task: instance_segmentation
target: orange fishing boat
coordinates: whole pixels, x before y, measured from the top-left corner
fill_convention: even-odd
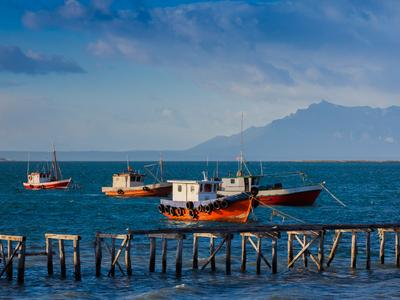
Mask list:
[[[145,170],[154,178],[155,182],[152,184],[145,184],[145,174],[143,174],[138,171],[131,168],[128,163],[127,171],[122,173],[118,173],[113,175],[113,180],[112,187],[102,187],[102,192],[108,196],[125,197],[164,197],[170,195],[172,190],[172,183],[166,182],[163,181],[163,163],[161,160],[159,164],[160,172],[160,177],[158,177],[149,169],[157,164],[154,164],[145,166]]]
[[[43,171],[39,172],[29,172],[29,161],[28,159],[27,182],[22,183],[25,189],[35,190],[52,189],[67,189],[72,179],[71,178],[63,179],[62,173],[56,158],[56,151],[53,145],[52,162],[51,169],[43,167]]]
[[[252,209],[253,201],[253,196],[249,193],[243,193],[236,195],[224,197],[217,197],[217,191],[221,181],[208,180],[206,179],[201,181],[190,181],[178,180],[168,181],[172,183],[172,199],[161,199],[160,204],[158,208],[160,213],[170,219],[180,221],[207,221],[228,222],[243,223],[247,222],[250,213]]]

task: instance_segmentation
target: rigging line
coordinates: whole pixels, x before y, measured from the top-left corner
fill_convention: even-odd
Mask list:
[[[325,183],[326,182],[322,182],[321,184],[320,182],[320,186],[335,200],[344,207],[346,207],[348,206],[339,199],[331,192],[326,188]]]
[[[259,199],[256,198],[258,197],[254,197],[254,198],[260,205],[268,208],[272,210],[277,212],[283,216],[290,218],[301,223],[306,224],[306,222],[298,218],[292,216],[279,210],[272,207],[271,206],[264,203],[261,203]]]

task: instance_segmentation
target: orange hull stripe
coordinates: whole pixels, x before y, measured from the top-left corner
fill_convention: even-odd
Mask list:
[[[180,216],[173,216],[166,213],[162,214],[172,220],[185,221],[190,221],[194,222],[199,221],[207,221],[228,222],[243,223],[247,222],[251,209],[252,203],[252,199],[247,199],[234,202],[229,204],[228,208],[224,209],[214,210],[210,213],[204,212],[197,212],[197,216],[198,217],[194,218],[189,215],[189,210],[185,209],[184,215]]]

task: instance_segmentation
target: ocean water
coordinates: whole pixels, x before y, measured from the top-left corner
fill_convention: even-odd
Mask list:
[[[133,276],[129,278],[121,275],[116,268],[116,278],[106,277],[109,260],[104,254],[103,277],[94,278],[94,232],[125,233],[127,229],[150,229],[180,226],[221,226],[217,223],[187,224],[168,221],[157,212],[158,198],[126,199],[108,198],[101,193],[101,186],[111,185],[111,176],[125,167],[124,162],[62,162],[61,166],[65,177],[72,177],[77,188],[64,191],[26,191],[21,187],[26,175],[26,164],[18,162],[0,163],[0,234],[27,235],[27,251],[44,251],[44,233],[65,233],[81,235],[82,282],[75,282],[73,278],[71,246],[67,243],[67,279],[60,279],[57,256],[54,257],[54,276],[47,277],[46,256],[27,257],[26,264],[25,284],[19,285],[14,281],[8,282],[4,277],[0,279],[0,298],[36,298],[40,299],[89,298],[155,299],[220,298],[240,299],[345,298],[375,299],[379,297],[400,298],[400,269],[396,269],[394,259],[394,237],[389,234],[387,240],[385,266],[378,263],[379,243],[377,232],[371,235],[372,266],[370,271],[365,270],[364,235],[360,234],[358,239],[359,251],[356,270],[350,269],[350,236],[344,236],[332,265],[319,274],[310,259],[308,269],[304,269],[300,260],[291,270],[286,268],[286,235],[278,241],[278,274],[272,275],[267,266],[263,265],[261,275],[255,275],[255,253],[248,245],[248,271],[244,274],[240,273],[241,242],[237,235],[232,242],[232,275],[225,276],[224,247],[217,257],[217,271],[211,272],[208,267],[203,271],[191,269],[192,240],[190,234],[184,243],[183,268],[182,277],[176,278],[174,268],[175,242],[168,243],[168,274],[162,274],[160,257],[161,249],[158,242],[156,273],[148,273],[149,244],[147,237],[135,236],[132,245]],[[363,223],[400,222],[400,163],[274,163],[264,163],[264,172],[271,173],[305,171],[313,182],[325,181],[328,188],[348,206],[343,208],[324,191],[313,206],[301,208],[287,207],[276,207],[281,211],[310,223]],[[166,162],[167,177],[177,179],[200,179],[203,169],[213,174],[216,163],[182,162]],[[271,217],[271,209],[259,207],[255,211],[250,222],[254,224],[287,224],[295,221],[277,216]],[[235,171],[237,166],[234,162],[219,163],[220,176]],[[275,178],[268,183],[281,182],[288,185],[294,185],[300,180],[295,177]],[[207,257],[208,241],[202,240],[200,244],[200,266]],[[328,234],[325,241],[326,255],[332,244],[332,235]],[[270,258],[270,242],[264,242],[264,254]],[[258,163],[249,164],[254,171],[259,172]],[[135,163],[134,167],[143,170],[144,163]]]

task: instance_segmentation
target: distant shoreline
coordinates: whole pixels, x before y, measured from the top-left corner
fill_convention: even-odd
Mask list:
[[[261,160],[264,163],[400,163],[400,160]],[[65,160],[59,159],[60,162],[102,162],[106,163],[115,162],[126,162],[123,160]],[[205,162],[205,160],[163,160],[166,162]],[[0,158],[0,163],[5,162],[3,163],[10,162],[27,162],[27,160],[12,160]],[[232,163],[236,163],[236,160],[219,160],[218,163],[225,163],[229,162]],[[131,162],[152,162],[155,160],[131,160]],[[247,160],[248,163],[259,163],[260,160]],[[48,160],[33,160],[30,162],[44,162]],[[212,161],[211,160],[207,163],[216,163],[216,160]]]

